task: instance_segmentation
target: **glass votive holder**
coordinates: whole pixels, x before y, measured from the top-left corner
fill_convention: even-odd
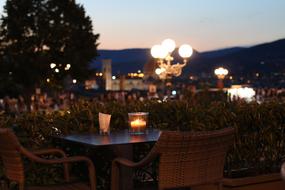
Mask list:
[[[99,126],[100,134],[102,135],[106,135],[110,134],[110,123],[111,115],[102,113],[99,113]]]
[[[132,113],[128,113],[128,117],[129,121],[128,120],[129,126],[129,132],[132,134],[137,135],[144,134],[146,133],[146,129],[148,125],[148,117],[149,113],[147,112],[136,112]]]

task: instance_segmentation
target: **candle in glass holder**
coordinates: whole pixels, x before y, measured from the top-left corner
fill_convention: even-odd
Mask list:
[[[137,112],[133,113],[129,113],[129,129],[130,133],[135,134],[144,134],[146,130],[148,117],[148,113],[146,112]]]

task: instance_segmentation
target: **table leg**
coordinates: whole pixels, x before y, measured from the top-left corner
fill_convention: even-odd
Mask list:
[[[133,190],[133,172],[131,168],[122,167],[120,171],[120,190]],[[131,144],[127,144],[125,145],[118,145],[114,146],[114,150],[115,156],[120,157],[127,158],[125,159],[133,160],[133,147]]]

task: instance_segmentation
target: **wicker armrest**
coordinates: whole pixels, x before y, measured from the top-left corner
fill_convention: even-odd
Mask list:
[[[134,162],[124,158],[117,158],[113,160],[112,165],[112,169],[111,176],[112,174],[111,181],[111,190],[119,190],[119,182],[120,170],[119,165],[132,168],[137,168],[145,166],[153,161],[158,155],[158,154],[156,151],[156,149],[153,149],[144,159],[138,162]]]
[[[33,161],[44,164],[64,164],[76,162],[83,162],[87,163],[88,167],[91,190],[95,190],[96,189],[96,185],[95,168],[93,163],[89,158],[82,156],[77,156],[67,157],[56,159],[46,159],[39,157],[25,149],[26,148],[21,147],[20,150],[20,152],[26,156],[28,158]]]
[[[43,164],[56,164],[78,162],[83,162],[87,163],[88,167],[93,166],[94,166],[92,161],[88,158],[84,156],[73,156],[71,157],[55,159],[45,159],[38,157],[36,158],[38,159],[35,159],[30,157],[30,159]]]
[[[38,162],[44,164],[58,164],[62,163],[79,162],[85,162],[89,165],[87,166],[93,166],[93,162],[88,158],[83,156],[75,156],[62,158],[56,159],[45,159],[40,157],[35,154],[32,153],[25,149],[26,148],[21,147],[19,151],[28,158],[32,160],[33,161]]]
[[[62,156],[63,158],[67,157],[66,153],[62,150],[60,149],[54,148],[51,148],[47,149],[43,149],[34,151],[32,152],[36,155],[46,155],[53,154]]]
[[[117,159],[113,160],[113,164],[119,164],[127,167],[134,168],[141,167],[141,164],[134,162],[124,158],[115,158]]]
[[[60,156],[64,158],[67,158],[67,156],[65,152],[63,150],[55,148],[51,148],[47,149],[43,149],[34,151],[32,153],[38,156],[45,155],[56,155]],[[69,182],[70,180],[70,174],[69,170],[68,163],[63,163],[64,167],[64,178],[66,182]]]
[[[112,165],[113,163],[113,168],[114,166],[119,164],[124,166],[132,168],[136,168],[145,166],[153,161],[158,155],[158,153],[155,148],[145,157],[145,158],[138,162],[134,162],[124,158],[118,158],[114,159]]]

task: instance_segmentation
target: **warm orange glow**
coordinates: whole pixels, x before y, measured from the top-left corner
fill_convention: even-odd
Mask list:
[[[141,119],[137,119],[133,121],[131,121],[131,124],[130,124],[132,128],[142,128],[146,127],[146,121],[145,121]]]

